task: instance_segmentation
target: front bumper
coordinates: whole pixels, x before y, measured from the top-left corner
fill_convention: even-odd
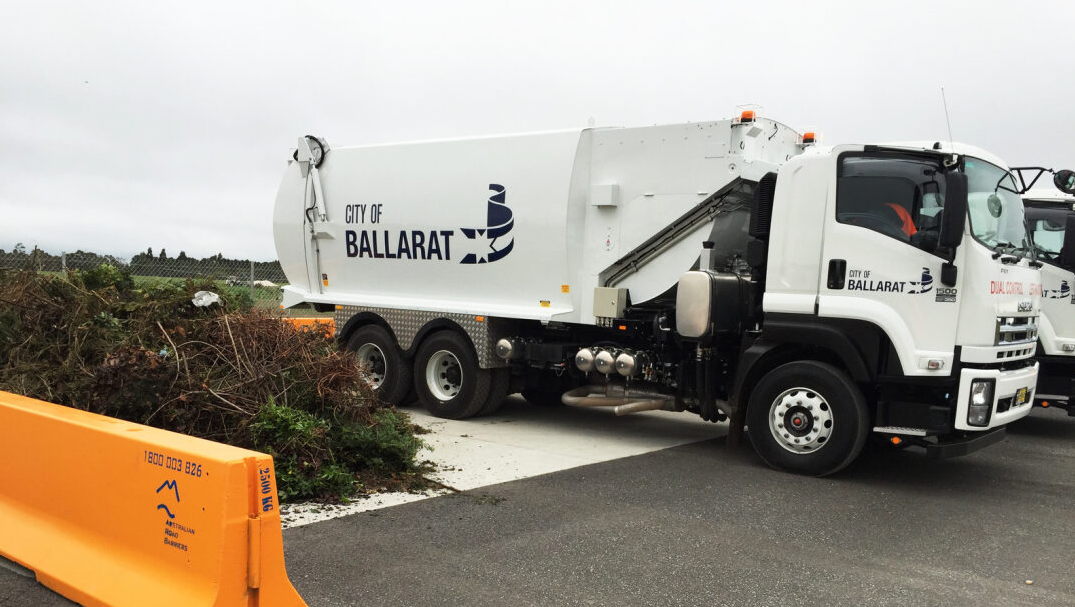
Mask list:
[[[965,368],[961,371],[957,401],[956,416],[954,421],[956,430],[980,432],[1000,427],[1026,416],[1031,410],[1038,378],[1039,365],[1036,361],[1032,366],[1020,369],[1004,371],[1005,370]],[[987,426],[972,426],[967,423],[971,384],[973,380],[983,380],[990,379],[995,381],[991,414]],[[1027,389],[1026,400],[1022,405],[1014,405],[1014,398],[1021,389]]]
[[[976,433],[969,436],[942,440],[935,443],[924,443],[927,457],[934,459],[938,459],[962,456],[1002,441],[1006,436],[1006,428],[998,428],[990,431]]]

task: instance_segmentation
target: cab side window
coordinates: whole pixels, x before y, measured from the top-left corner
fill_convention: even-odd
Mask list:
[[[938,177],[939,168],[928,159],[882,155],[846,155],[840,158],[837,191],[837,221],[869,229],[928,250],[928,241],[935,240],[939,231],[940,215],[943,210],[943,179]]]

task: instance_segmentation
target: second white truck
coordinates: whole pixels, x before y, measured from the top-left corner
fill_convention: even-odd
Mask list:
[[[1065,409],[1070,416],[1075,416],[1075,173],[1068,171],[1057,171],[1054,180],[1057,190],[1030,190],[1023,195],[1027,223],[1041,262],[1043,281],[1042,310],[1037,352],[1040,369],[1035,405]],[[1014,169],[1020,172],[1042,170],[1036,168]]]
[[[633,128],[609,128],[399,144],[332,148],[317,137],[301,137],[280,185],[274,215],[275,246],[289,281],[283,304],[335,309],[339,338],[366,362],[383,399],[398,404],[414,395],[433,415],[462,418],[494,411],[507,393],[520,392],[533,403],[614,407],[619,414],[655,409],[693,412],[712,422],[730,419],[733,442],[745,428],[760,457],[776,468],[816,475],[831,474],[853,461],[871,433],[899,446],[918,445],[934,458],[964,454],[1002,439],[1005,425],[1029,413],[1038,376],[1035,354],[1042,282],[1032,262],[1020,198],[997,184],[1015,184],[1003,161],[978,147],[937,142],[824,147],[777,122],[746,112],[732,120]]]

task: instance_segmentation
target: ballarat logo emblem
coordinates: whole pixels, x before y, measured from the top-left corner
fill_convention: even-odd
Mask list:
[[[495,262],[507,256],[513,248],[514,238],[507,238],[514,225],[512,210],[507,206],[505,187],[498,184],[490,184],[489,188],[493,193],[487,201],[487,225],[483,228],[461,228],[460,230],[467,239],[477,241],[482,247],[480,253],[469,253],[461,260],[461,264],[481,264]]]
[[[1059,289],[1044,290],[1043,294],[1046,298],[1055,299],[1067,299],[1071,294],[1070,286],[1067,280],[1062,280]]]
[[[909,281],[908,284],[912,287],[906,292],[913,294],[923,294],[931,291],[933,287],[933,278],[930,272],[929,268],[923,267],[920,281]]]

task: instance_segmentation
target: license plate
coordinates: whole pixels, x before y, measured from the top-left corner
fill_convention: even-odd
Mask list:
[[[1019,406],[1027,402],[1028,392],[1028,388],[1020,388],[1015,397],[1015,401],[1014,405]]]

